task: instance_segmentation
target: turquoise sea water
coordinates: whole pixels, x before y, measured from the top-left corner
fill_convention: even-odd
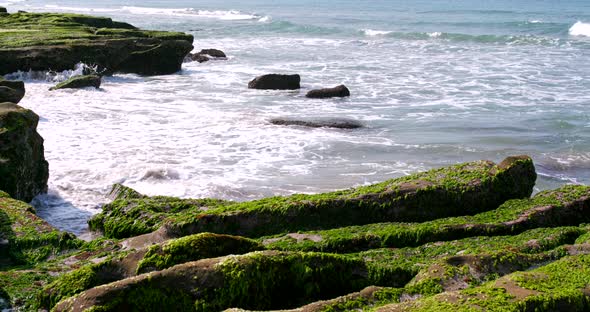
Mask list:
[[[84,220],[99,209],[111,184],[120,181],[145,193],[193,197],[216,197],[243,200],[278,194],[327,191],[375,182],[421,170],[477,159],[500,161],[508,155],[527,154],[534,158],[539,176],[536,190],[553,188],[565,183],[590,183],[590,1],[305,1],[68,1],[0,0],[10,10],[73,12],[109,16],[145,28],[191,32],[195,37],[195,49],[220,48],[230,56],[227,61],[185,64],[183,71],[174,75],[148,78],[121,74],[104,79],[102,91],[74,91],[46,92],[48,86],[72,73],[55,76],[29,73],[14,75],[26,79],[28,92],[21,104],[36,111],[42,118],[39,129],[45,139],[46,156],[50,164],[50,194],[35,200],[41,215],[60,227],[80,234],[85,228]],[[359,130],[310,129],[273,126],[267,120],[276,117],[319,118],[338,117],[357,119],[367,126]],[[247,82],[259,74],[270,73],[300,73],[304,90],[297,92],[247,90]],[[318,101],[304,98],[306,90],[334,85],[345,83],[352,92],[351,98]],[[149,178],[151,172],[161,172],[160,179]]]

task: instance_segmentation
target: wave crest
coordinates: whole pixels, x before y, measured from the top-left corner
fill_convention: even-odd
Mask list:
[[[577,21],[569,30],[569,34],[573,36],[581,36],[590,37],[590,24],[581,22],[582,21]]]

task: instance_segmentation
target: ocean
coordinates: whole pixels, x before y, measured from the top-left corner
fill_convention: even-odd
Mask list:
[[[20,104],[42,116],[38,130],[45,140],[45,153],[50,165],[49,193],[32,200],[38,214],[56,227],[79,234],[87,232],[86,220],[108,202],[107,194],[114,183],[122,183],[150,195],[221,198],[241,201],[276,195],[323,192],[363,185],[451,164],[480,159],[499,161],[508,155],[528,154],[534,159],[539,176],[535,192],[569,183],[590,184],[590,1],[521,0],[517,1],[430,0],[414,1],[286,0],[264,1],[68,1],[0,0],[10,11],[67,12],[106,16],[144,28],[187,32],[195,35],[195,49],[218,48],[228,54],[228,60],[184,64],[182,72],[166,76],[144,77],[120,74],[104,78],[101,90],[69,90],[48,92],[48,87],[80,71],[75,70],[59,73],[16,73],[8,76],[26,80],[27,94]],[[269,119],[277,117],[300,118],[347,118],[362,122],[364,128],[351,130],[270,125]],[[248,80],[265,73],[301,74],[302,91],[264,91],[247,89]],[[343,83],[352,91],[349,99],[308,100],[304,95],[310,89],[335,86]]]

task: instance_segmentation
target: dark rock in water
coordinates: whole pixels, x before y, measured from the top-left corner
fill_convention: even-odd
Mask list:
[[[306,95],[306,97],[311,98],[321,98],[342,97],[346,97],[350,96],[350,93],[347,87],[343,85],[340,85],[333,88],[329,88],[319,89],[309,91]]]
[[[216,60],[223,60],[227,59],[226,55],[223,51],[216,49],[202,49],[201,51],[195,54],[189,53],[185,59],[190,59],[190,61],[196,61],[200,63],[206,62],[213,59]]]
[[[7,13],[7,9],[4,7],[0,7],[0,13]]]
[[[192,60],[201,63],[209,61],[211,58],[209,56],[200,54],[196,54],[192,56]]]
[[[225,53],[223,51],[216,49],[203,49],[197,54],[204,55],[208,55],[215,58],[225,58],[227,57]]]
[[[349,119],[316,119],[304,120],[290,119],[277,118],[269,120],[271,124],[278,125],[282,125],[289,126],[291,125],[317,128],[322,127],[334,128],[345,129],[354,129],[364,127],[361,123],[355,120]]]
[[[39,118],[34,112],[12,103],[0,103],[0,189],[10,194],[13,198],[29,202],[37,195],[47,191],[48,169],[48,164],[44,157],[43,139],[36,130]]]
[[[183,59],[192,49],[193,36],[185,33],[140,30],[129,24],[114,21],[109,18],[96,17],[74,14],[42,13],[16,13],[3,17],[0,29],[0,75],[18,71],[39,70],[48,70],[61,71],[74,68],[78,63],[93,64],[112,72],[122,72],[149,75],[171,74],[180,70]],[[15,40],[11,34],[19,31],[19,40]],[[11,32],[2,32],[3,29],[11,29]]]
[[[6,80],[0,76],[0,103],[5,102],[9,102],[17,104],[24,97],[25,93],[25,87],[23,81],[12,81]]]
[[[101,84],[101,77],[97,75],[85,75],[81,76],[75,76],[69,79],[58,84],[49,90],[67,89],[65,88],[76,89],[88,87],[92,87],[99,88]]]
[[[260,76],[249,82],[248,88],[255,89],[264,89],[287,90],[291,90],[300,89],[300,75],[296,74],[292,75],[274,74],[269,74]]]

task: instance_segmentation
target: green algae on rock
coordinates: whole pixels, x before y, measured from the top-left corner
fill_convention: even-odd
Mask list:
[[[193,36],[185,33],[140,30],[126,23],[112,21],[110,18],[96,17],[76,14],[54,13],[14,13],[0,18],[0,57],[3,61],[0,65],[0,75],[18,71],[39,70],[54,70],[59,71],[71,69],[80,62],[97,65],[112,72],[123,72],[150,75],[170,74],[180,70],[183,58],[192,50]]]
[[[44,156],[43,138],[36,131],[39,118],[34,112],[12,103],[0,103],[0,189],[17,199],[29,202],[37,195],[47,191],[48,171],[48,164]]]
[[[101,84],[101,77],[97,75],[82,75],[80,76],[75,76],[64,81],[60,83],[55,86],[50,88],[50,90],[68,89],[76,89],[88,87],[93,87],[98,89]]]
[[[493,209],[510,198],[522,198],[530,196],[537,176],[532,161],[528,156],[510,157],[498,165],[488,161],[478,161],[437,169],[368,186],[314,195],[299,194],[285,197],[275,197],[241,203],[214,202],[210,200],[183,200],[165,197],[139,198],[116,200],[104,207],[102,212],[89,221],[90,229],[102,231],[107,237],[122,238],[147,233],[156,229],[167,218],[165,226],[170,235],[181,236],[203,232],[221,233],[253,237],[294,231],[331,228],[388,221],[424,221],[450,216],[472,214]],[[170,209],[180,205],[183,209]]]

